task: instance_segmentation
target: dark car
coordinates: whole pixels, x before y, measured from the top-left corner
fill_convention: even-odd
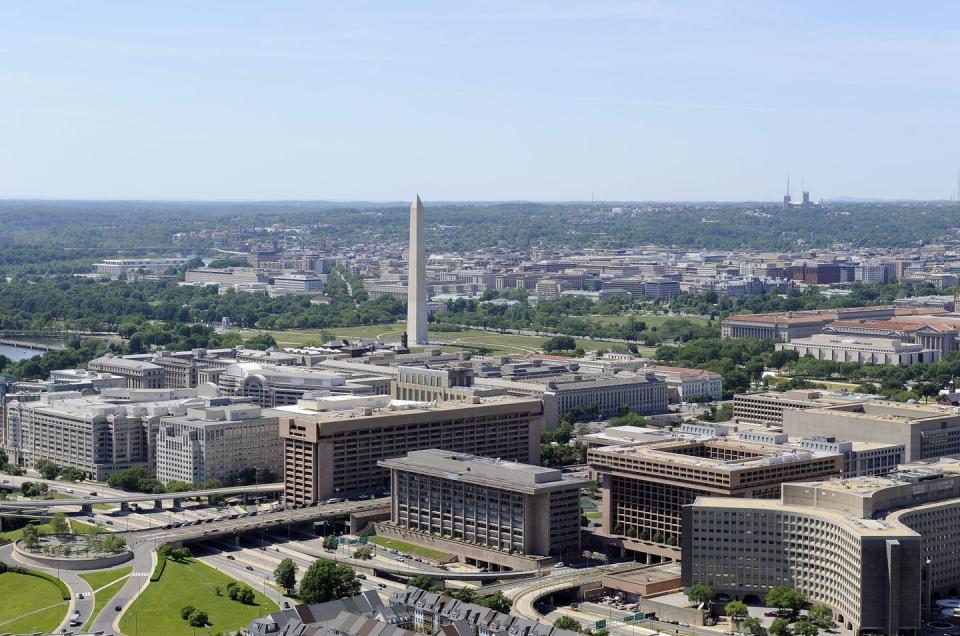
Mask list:
[[[252,572],[253,570],[254,572],[254,567],[248,565],[244,567],[246,568],[245,569]]]
[[[122,607],[122,605],[118,604],[114,606],[115,611],[121,611]]]

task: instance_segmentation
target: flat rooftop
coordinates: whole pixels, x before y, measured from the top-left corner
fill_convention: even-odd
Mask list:
[[[862,536],[898,537],[907,536],[920,536],[919,534],[896,521],[891,522],[882,520],[866,519],[822,508],[796,505],[786,505],[776,499],[747,499],[732,497],[698,497],[694,505],[710,506],[708,507],[734,510],[741,509],[752,511],[764,511],[788,513],[792,513],[806,517],[816,517],[831,520],[852,530]]]
[[[953,418],[960,417],[960,409],[952,406],[936,404],[914,404],[897,402],[885,400],[871,400],[853,404],[840,404],[811,409],[807,412],[811,414],[830,414],[835,416],[874,420],[880,419],[885,421],[909,424],[916,421],[948,417]]]
[[[499,395],[474,399],[470,402],[452,401],[427,402],[389,399],[388,396],[377,395],[361,396],[370,400],[360,404],[358,400],[343,399],[344,408],[319,411],[309,408],[309,400],[300,400],[297,405],[280,406],[270,409],[281,415],[287,415],[315,422],[336,421],[349,417],[359,418],[372,416],[383,417],[418,414],[452,412],[460,410],[489,409],[518,405],[528,405],[535,408],[538,413],[542,410],[542,402],[534,398]]]
[[[626,456],[634,456],[647,462],[655,462],[661,464],[689,465],[721,471],[732,471],[838,456],[837,453],[801,449],[790,446],[728,439],[711,439],[703,440],[677,438],[644,445],[610,446],[591,449],[589,453]]]
[[[435,476],[450,480],[461,481],[534,494],[538,492],[564,488],[585,486],[591,480],[568,477],[557,469],[437,449],[410,451],[406,456],[378,461],[378,465],[382,467]]]

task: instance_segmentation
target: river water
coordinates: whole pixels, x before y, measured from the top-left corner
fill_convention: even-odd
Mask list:
[[[12,360],[19,361],[43,354],[43,350],[7,345],[0,345],[0,355],[3,355]]]

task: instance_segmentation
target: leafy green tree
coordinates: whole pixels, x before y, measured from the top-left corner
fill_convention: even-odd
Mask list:
[[[77,482],[83,480],[85,476],[84,472],[77,468],[68,466],[62,469],[59,475],[60,480]]]
[[[338,540],[336,536],[332,535],[329,535],[323,538],[322,547],[327,550],[331,550],[336,549],[338,544]]]
[[[830,607],[821,603],[814,603],[808,612],[809,619],[820,628],[827,629],[832,628],[835,624],[833,617],[833,613]]]
[[[762,629],[762,624],[759,618],[751,616],[746,616],[739,621],[741,629],[750,634],[760,634]]]
[[[70,533],[70,527],[65,514],[61,512],[57,512],[51,519],[51,525],[53,534],[60,535],[65,535]]]
[[[37,527],[33,524],[29,524],[22,529],[21,539],[25,547],[30,549],[34,549],[38,547],[40,543],[40,536]]]
[[[196,609],[189,615],[189,624],[193,627],[204,627],[208,624],[209,620],[208,614],[202,610]]]
[[[180,613],[182,619],[187,620],[193,614],[196,609],[193,605],[187,605],[181,608]]]
[[[797,636],[818,636],[819,632],[817,625],[810,621],[805,619],[801,619],[794,624],[793,632]]]
[[[571,336],[555,336],[546,341],[542,347],[545,352],[549,353],[557,351],[572,351],[577,348],[576,341]]]
[[[495,594],[479,598],[476,602],[481,605],[495,611],[506,614],[509,613],[512,607],[512,600],[505,596],[502,591],[497,591]]]
[[[765,599],[765,605],[775,607],[781,611],[788,609],[795,615],[803,608],[806,603],[806,595],[796,589],[784,586],[772,586]]]
[[[431,590],[434,586],[432,577],[428,575],[420,575],[413,578],[409,580],[409,585],[425,590]]]
[[[289,594],[294,590],[296,582],[297,565],[289,558],[284,558],[278,565],[274,571],[275,582]]]
[[[44,458],[39,460],[36,464],[36,468],[44,478],[50,480],[55,479],[61,470],[60,466],[48,459]]]
[[[356,595],[360,590],[360,585],[351,567],[323,559],[314,562],[308,569],[302,578],[299,593],[299,597],[302,602],[310,604],[320,603]]]
[[[688,600],[695,605],[699,605],[702,603],[708,603],[713,600],[715,593],[709,586],[701,582],[699,582],[692,585],[687,592]]]
[[[775,618],[773,621],[767,631],[770,636],[789,636],[790,632],[789,623],[785,618]]]
[[[741,601],[734,600],[727,603],[724,607],[724,614],[732,618],[739,618],[748,615],[748,608],[746,604]]]
[[[554,621],[553,626],[558,629],[568,630],[578,632],[582,632],[583,629],[580,623],[576,620],[567,616],[561,616]]]
[[[248,339],[244,343],[245,347],[252,349],[265,350],[272,347],[277,347],[277,342],[271,333],[258,333]]]
[[[373,549],[369,546],[362,546],[353,551],[353,557],[357,559],[364,560],[368,560],[372,559],[373,555]]]

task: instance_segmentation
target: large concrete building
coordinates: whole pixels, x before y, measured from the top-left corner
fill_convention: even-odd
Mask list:
[[[411,205],[410,212],[410,231],[408,255],[408,294],[407,301],[408,305],[407,332],[410,343],[417,345],[428,344],[427,323],[426,261],[424,235],[424,209],[418,194]]]
[[[390,470],[392,499],[391,526],[432,540],[431,534],[459,545],[458,553],[476,546],[501,552],[554,557],[561,559],[573,558],[580,550],[580,490],[590,482],[565,476],[560,470],[436,449],[409,452],[405,457],[380,460],[377,465]],[[496,555],[474,554],[471,559],[481,565],[496,565],[499,561]]]
[[[864,402],[874,398],[864,394],[845,394],[805,389],[798,389],[782,392],[770,391],[766,392],[734,394],[733,421],[760,424],[779,428],[783,423],[785,410],[798,410]]]
[[[844,460],[841,454],[740,440],[675,438],[651,443],[620,446],[599,446],[588,450],[588,466],[601,480],[602,504],[601,534],[610,538],[625,551],[633,552],[642,560],[656,562],[662,559],[680,559],[681,511],[683,506],[694,502],[698,496],[712,495],[739,498],[769,498],[779,496],[782,482],[828,476],[838,476],[843,472]]]
[[[285,496],[287,503],[308,503],[336,496],[340,493],[377,493],[389,488],[389,472],[377,466],[377,461],[401,456],[411,451],[435,448],[532,464],[539,464],[539,443],[543,425],[542,404],[537,400],[504,396],[478,399],[473,403],[447,402],[432,404],[392,400],[385,396],[354,397],[350,396],[332,396],[313,400],[302,400],[295,406],[280,407],[280,435],[283,440]]]
[[[705,370],[655,365],[646,367],[659,379],[667,383],[670,402],[699,401],[710,401],[721,400],[723,396],[723,382],[720,374]]]
[[[98,373],[107,373],[125,378],[127,387],[139,389],[157,389],[164,388],[164,369],[160,366],[147,361],[116,356],[112,354],[109,354],[89,361],[86,367],[88,371]]]
[[[955,596],[960,585],[960,535],[955,531],[960,521],[960,463],[951,458],[937,462],[906,465],[885,477],[784,484],[780,500],[757,500],[704,497],[685,507],[682,572],[684,586],[702,581],[718,593],[749,600],[761,600],[774,584],[795,587],[808,595],[811,601],[829,605],[836,620],[853,633],[918,634],[930,602],[943,595]]]
[[[228,484],[246,470],[252,469],[273,479],[280,474],[282,454],[278,429],[278,418],[261,411],[261,407],[247,403],[234,403],[228,398],[217,398],[197,406],[188,408],[184,414],[161,417],[156,446],[156,478],[164,483],[175,481],[197,484],[204,484],[212,479]]]
[[[353,395],[366,395],[389,392],[390,378],[371,379],[358,382],[347,380],[343,375],[310,369],[293,368],[286,366],[261,365],[255,361],[228,365],[218,378],[217,385],[225,395],[252,398],[253,402],[265,408],[296,404],[298,400],[310,393],[323,393]]]
[[[960,453],[960,413],[955,407],[936,404],[910,404],[879,400],[801,410],[785,410],[783,414],[783,431],[789,435],[798,437],[819,436],[834,436],[841,439],[859,441],[879,442],[904,445],[907,461],[936,458]]]
[[[809,356],[819,360],[844,363],[905,366],[936,362],[940,357],[940,349],[925,349],[921,344],[903,342],[894,338],[840,336],[823,333],[776,344],[776,351],[794,351],[801,357]]]
[[[165,392],[145,391],[140,394],[130,394],[128,389],[104,391],[105,397],[96,396],[84,397],[75,392],[42,394],[32,401],[12,400],[6,406],[6,449],[11,462],[31,467],[44,458],[63,466],[75,467],[91,475],[93,479],[102,480],[115,471],[139,466],[152,473],[155,468],[155,442],[161,418],[170,415],[185,415],[188,407],[203,405],[203,400],[196,398],[170,398]],[[121,399],[109,399],[110,391],[125,391]]]

